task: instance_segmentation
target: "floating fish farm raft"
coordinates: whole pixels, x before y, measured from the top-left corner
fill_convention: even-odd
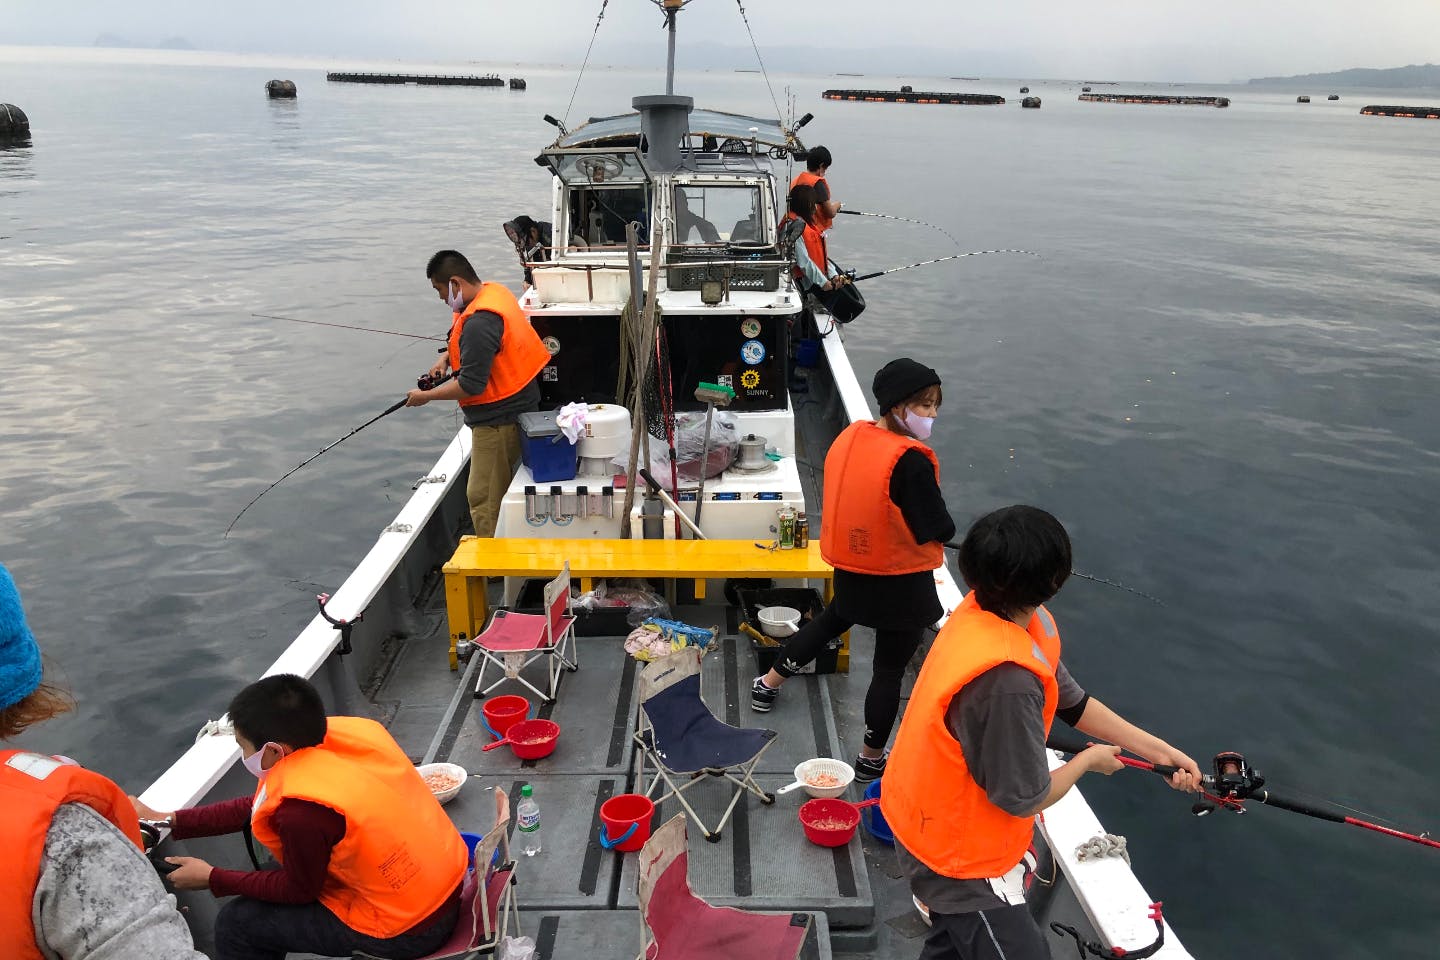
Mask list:
[[[1421,107],[1413,106],[1368,105],[1360,110],[1361,115],[1435,119],[1440,119],[1440,107],[1432,106]]]
[[[926,91],[915,91],[905,88],[899,91],[884,90],[829,89],[822,93],[823,99],[874,102],[964,105],[1000,105],[1006,102],[1005,98],[997,95]]]
[[[454,85],[469,86],[499,87],[505,85],[505,80],[496,75],[474,76],[452,75],[423,75],[380,73],[363,73],[329,72],[327,76],[327,81],[335,82],[402,85],[408,84],[444,86]]]
[[[1202,96],[1190,96],[1158,94],[1092,93],[1083,93],[1077,98],[1081,101],[1094,102],[1175,105],[1198,105],[1218,107],[1227,107],[1231,103],[1228,97]]]

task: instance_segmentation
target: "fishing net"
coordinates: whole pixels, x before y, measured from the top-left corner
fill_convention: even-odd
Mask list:
[[[675,434],[675,415],[670,353],[665,323],[658,322],[653,360],[648,365],[641,392],[645,414],[646,428],[652,438],[667,442]]]

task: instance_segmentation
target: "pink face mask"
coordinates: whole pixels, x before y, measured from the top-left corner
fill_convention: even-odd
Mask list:
[[[935,418],[922,416],[907,407],[899,418],[901,422],[917,440],[927,440],[931,435]]]
[[[462,292],[456,286],[452,281],[447,288],[448,295],[447,300],[447,304],[453,313],[461,313],[467,305]]]

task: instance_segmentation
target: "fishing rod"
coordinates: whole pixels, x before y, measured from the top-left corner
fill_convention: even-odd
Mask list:
[[[1032,251],[1006,248],[975,251],[947,256],[905,265],[851,277],[851,282],[858,282],[883,276],[889,274],[922,266],[940,263],[956,259],[989,254],[1021,254],[1039,257],[1040,255]]]
[[[396,331],[329,322],[311,320],[259,313],[252,313],[250,317],[280,320],[291,322],[382,334],[403,337],[414,340],[425,340],[440,341],[445,338],[414,334]]]
[[[1242,814],[1248,811],[1243,802],[1250,800],[1320,820],[1354,826],[1432,848],[1440,848],[1440,842],[1423,833],[1417,834],[1395,829],[1345,814],[1329,801],[1314,802],[1267,787],[1265,778],[1239,753],[1228,751],[1217,754],[1212,761],[1214,773],[1202,776],[1202,800],[1193,805],[1192,814],[1204,816],[1219,808]],[[1053,730],[1047,740],[1047,747],[1075,755],[1094,743],[1071,731]],[[1180,768],[1117,755],[1121,763],[1134,768],[1150,770],[1167,778]]]
[[[264,489],[237,514],[226,529],[222,539],[227,537],[244,514],[264,495],[304,467],[339,444],[380,420],[405,406],[408,398],[402,398],[379,414],[330,443],[302,462]],[[448,373],[442,376],[432,377],[426,373],[416,382],[419,389],[431,389],[453,378],[455,373]]]
[[[925,226],[940,232],[953,242],[958,249],[961,245],[960,241],[942,227],[925,221],[881,213],[869,212],[841,208],[837,213],[841,214],[884,219],[905,222]]]
[[[1163,601],[1158,598],[1127,586],[1118,582],[1104,578],[1091,575],[1077,571],[1071,570],[1070,575],[1093,582],[1104,584],[1130,593],[1148,600],[1158,605],[1164,606]],[[945,547],[958,551],[962,545],[954,541],[944,543]]]

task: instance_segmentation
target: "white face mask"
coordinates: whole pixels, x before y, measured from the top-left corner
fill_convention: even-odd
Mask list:
[[[247,770],[249,772],[258,779],[264,779],[269,771],[262,767],[263,757],[265,748],[274,744],[268,742],[257,750],[251,756],[242,759],[243,764]],[[277,745],[277,750],[281,749]]]
[[[447,288],[448,294],[447,303],[452,313],[461,313],[467,305],[462,292],[458,288],[452,280]]]
[[[936,418],[922,416],[907,407],[902,414],[900,418],[901,423],[905,426],[916,439],[925,440],[931,436],[933,425]]]

